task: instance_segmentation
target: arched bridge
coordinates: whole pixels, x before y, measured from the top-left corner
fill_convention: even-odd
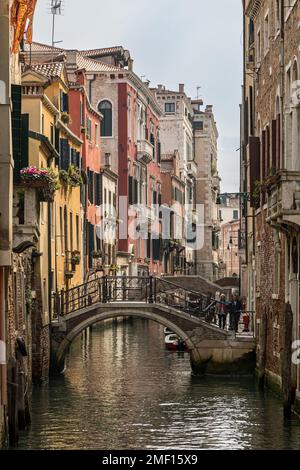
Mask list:
[[[137,317],[149,319],[168,327],[185,342],[190,353],[191,365],[194,373],[199,374],[209,373],[220,374],[240,374],[249,373],[254,370],[254,343],[252,338],[236,338],[234,332],[222,330],[215,326],[205,321],[216,301],[203,294],[183,288],[162,278],[151,277],[134,277],[102,276],[67,291],[62,291],[55,297],[55,318],[52,324],[52,371],[63,371],[65,358],[71,343],[82,331],[91,326],[104,320],[119,317]]]

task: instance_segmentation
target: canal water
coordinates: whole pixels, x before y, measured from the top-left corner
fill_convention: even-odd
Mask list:
[[[300,419],[293,417],[288,421],[284,421],[280,401],[268,393],[263,395],[257,388],[253,378],[201,378],[191,376],[188,353],[173,353],[165,350],[163,328],[154,322],[142,320],[133,320],[116,324],[97,326],[74,342],[69,353],[65,374],[52,380],[49,385],[34,390],[32,403],[32,424],[29,430],[22,433],[19,445],[21,449],[214,449],[300,449]]]

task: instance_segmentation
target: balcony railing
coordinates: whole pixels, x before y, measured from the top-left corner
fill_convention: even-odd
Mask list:
[[[154,150],[154,146],[148,141],[144,139],[140,140],[138,140],[137,145],[137,150],[138,160],[143,162],[147,164],[151,162],[153,158]]]
[[[300,171],[280,171],[278,175],[278,181],[272,186],[268,192],[268,201],[267,212],[268,221],[285,224],[293,224],[300,225]]]
[[[189,161],[187,164],[188,174],[189,176],[196,177],[197,175],[197,166],[194,161]]]

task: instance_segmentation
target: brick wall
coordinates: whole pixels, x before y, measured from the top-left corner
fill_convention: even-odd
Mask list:
[[[278,293],[274,290],[275,267],[275,254],[276,244],[272,227],[266,223],[266,211],[261,211],[257,217],[256,222],[256,250],[261,250],[264,256],[260,256],[258,251],[256,254],[256,271],[260,270],[260,281],[256,286],[256,320],[258,325],[264,313],[267,315],[267,333],[266,356],[266,369],[275,375],[280,375],[280,349],[283,319],[285,308],[285,271],[284,267],[285,253],[285,240],[283,235],[281,241],[280,270],[279,287]],[[258,343],[257,357],[259,357],[261,340]]]

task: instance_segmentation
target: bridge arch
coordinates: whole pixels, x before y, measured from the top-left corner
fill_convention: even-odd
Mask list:
[[[65,363],[66,356],[72,343],[85,329],[103,321],[120,317],[133,317],[146,319],[154,321],[165,327],[167,327],[181,338],[186,344],[190,354],[192,367],[195,357],[193,356],[197,356],[197,348],[193,338],[186,331],[173,321],[156,312],[150,311],[144,309],[120,308],[111,309],[104,311],[101,309],[95,309],[95,313],[91,314],[82,321],[80,321],[62,335],[61,334],[61,339],[54,350],[53,362],[56,370],[63,371]]]

